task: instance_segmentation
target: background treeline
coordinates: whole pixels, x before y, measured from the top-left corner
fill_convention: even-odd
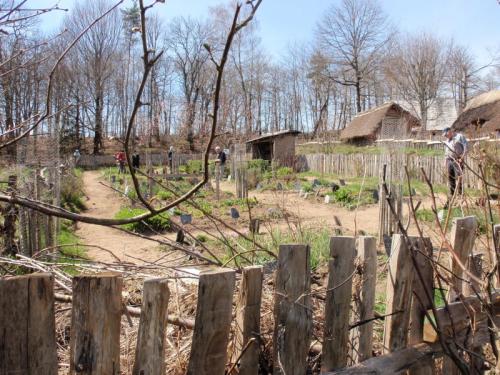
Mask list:
[[[344,0],[328,9],[317,23],[313,40],[304,45],[291,45],[284,56],[274,60],[261,44],[258,21],[236,36],[226,69],[220,107],[219,132],[244,135],[287,129],[297,129],[315,135],[326,134],[344,127],[355,114],[389,100],[405,102],[426,125],[430,107],[438,100],[445,98],[460,111],[472,95],[499,87],[500,69],[496,56],[482,66],[460,41],[446,40],[431,33],[404,34],[395,28],[379,3],[365,0]],[[43,35],[37,17],[28,17],[32,12],[21,9],[0,35],[0,132],[5,137],[14,137],[28,127],[48,105],[53,116],[32,132],[35,136],[55,134],[68,148],[81,146],[85,138],[92,139],[91,153],[102,152],[104,138],[123,138],[142,73],[139,9],[136,5],[116,9],[90,28],[65,58],[54,76],[54,90],[49,102],[45,94],[50,70],[61,53],[78,34],[114,4],[111,0],[80,0],[68,11],[55,35]],[[195,149],[195,139],[206,134],[209,128],[215,72],[209,51],[216,57],[221,53],[222,39],[227,32],[231,18],[231,3],[209,9],[204,19],[178,17],[166,23],[160,16],[149,15],[146,33],[151,49],[166,51],[151,72],[136,121],[134,138],[150,145],[175,134],[185,148]],[[53,20],[60,19],[60,13],[54,11]]]

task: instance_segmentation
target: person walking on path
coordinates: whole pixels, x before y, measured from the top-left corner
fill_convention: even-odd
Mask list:
[[[467,141],[464,135],[457,133],[452,128],[445,128],[442,134],[446,137],[445,146],[445,166],[447,172],[450,196],[447,201],[444,208],[447,209],[451,198],[457,193],[462,196],[463,190],[463,180],[464,160],[467,149]]]

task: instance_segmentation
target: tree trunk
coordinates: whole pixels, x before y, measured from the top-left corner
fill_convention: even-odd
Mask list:
[[[94,138],[93,149],[93,154],[99,154],[102,148],[102,133],[103,129],[102,122],[102,115],[103,110],[102,95],[98,92],[95,102],[95,128],[94,132],[95,132]]]

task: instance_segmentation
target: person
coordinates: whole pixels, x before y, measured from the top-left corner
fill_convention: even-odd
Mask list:
[[[169,147],[168,156],[168,163],[171,175],[173,172],[173,162],[174,150],[173,146],[171,146]]]
[[[124,150],[122,150],[116,154],[115,157],[119,165],[119,173],[125,174],[125,166],[126,158]]]
[[[464,159],[467,149],[467,141],[464,135],[456,133],[453,129],[448,127],[443,130],[443,134],[446,138],[445,145],[445,166],[447,171],[450,196],[453,197],[455,193],[462,194],[463,192],[463,179]],[[449,203],[449,198],[444,207],[447,210]]]
[[[140,169],[140,157],[138,152],[136,150],[132,156],[132,167],[137,170]]]
[[[81,157],[81,153],[80,153],[79,149],[75,149],[74,153],[73,154],[75,168],[77,166]]]
[[[223,178],[224,174],[224,172],[226,161],[226,155],[224,151],[218,146],[216,146],[215,151],[217,156],[216,163],[217,164],[219,165],[220,170],[220,174]]]

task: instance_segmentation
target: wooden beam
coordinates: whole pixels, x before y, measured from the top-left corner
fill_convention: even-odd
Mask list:
[[[273,359],[275,375],[306,375],[307,359],[309,350],[312,325],[312,317],[310,291],[310,249],[308,245],[281,245],[279,249],[278,268],[276,273],[275,290],[274,318],[275,324],[273,338]]]
[[[377,258],[376,239],[373,237],[359,237],[356,243],[358,271],[355,277],[354,283],[357,287],[353,291],[354,298],[353,305],[353,311],[354,319],[351,321],[368,321],[374,317],[375,294],[377,270]],[[373,326],[373,322],[370,322],[354,328],[350,330],[351,342],[351,352],[350,356],[354,364],[358,363],[372,357]]]
[[[96,275],[74,276],[73,281],[73,296],[70,347],[70,375],[120,375],[120,327],[122,307],[121,293],[122,289],[122,279],[120,275],[112,273],[102,273]]]
[[[46,374],[57,374],[57,361],[53,285],[53,276],[49,274],[32,274],[30,275],[0,279],[0,375],[21,374],[31,375]]]
[[[387,353],[405,348],[408,341],[408,331],[410,319],[410,311],[412,292],[412,288],[414,269],[411,258],[410,249],[408,249],[403,236],[396,233],[393,237],[387,280],[386,295],[386,314],[393,314],[385,317],[384,332],[384,353]],[[415,237],[410,237],[411,242],[415,240]]]
[[[263,271],[263,266],[251,266],[243,269],[236,313],[236,324],[235,343],[234,360],[239,359],[239,375],[258,375],[258,368],[260,341],[260,312],[262,291]]]
[[[202,272],[199,277],[198,298],[193,337],[187,374],[194,375],[223,375],[226,365],[228,339],[232,316],[232,302],[235,283],[235,271],[230,269],[223,268]]]
[[[349,327],[349,316],[351,308],[352,285],[352,281],[354,274],[354,260],[356,253],[356,241],[354,237],[332,237],[330,241],[330,249],[329,272],[325,306],[325,317],[323,347],[322,367],[322,371],[329,371],[347,366]]]
[[[149,279],[144,282],[142,307],[136,348],[135,359],[132,375],[165,375],[165,340],[167,324],[167,313],[170,294],[167,279]]]

